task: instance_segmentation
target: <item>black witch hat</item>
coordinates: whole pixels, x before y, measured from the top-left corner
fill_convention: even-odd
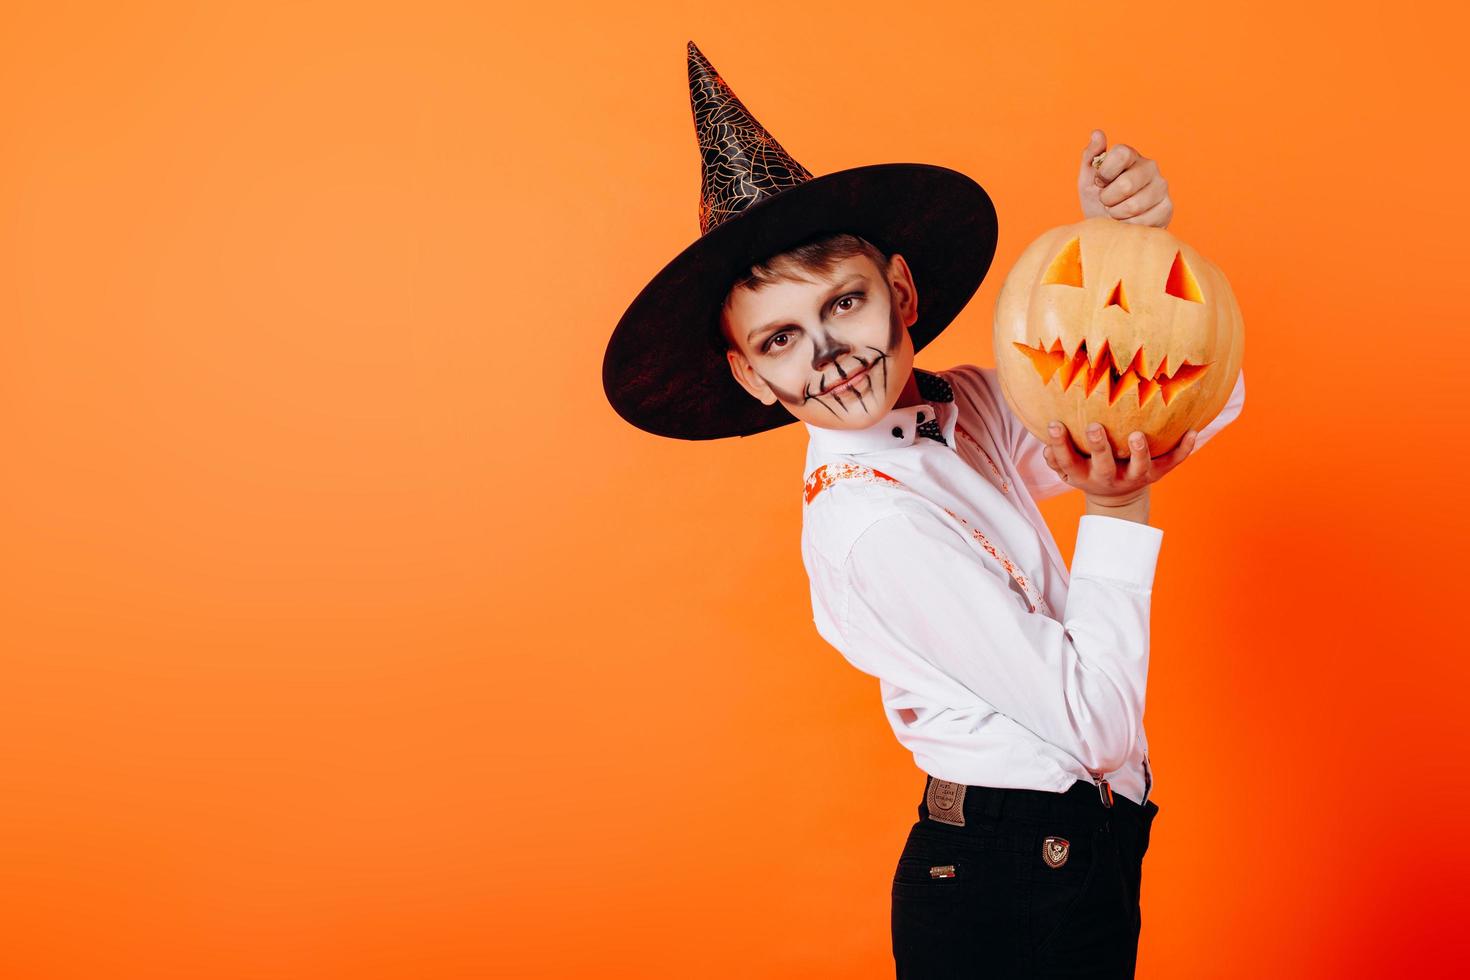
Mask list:
[[[988,194],[974,179],[949,168],[917,163],[887,163],[844,170],[816,177],[794,160],[754,118],[691,40],[688,44],[688,72],[693,115],[701,152],[700,237],[678,254],[641,291],[622,316],[609,341],[603,363],[603,389],[616,412],[632,425],[656,435],[695,440],[754,434],[795,421],[779,402],[768,406],[754,398],[732,378],[718,324],[720,308],[733,283],[755,264],[815,237],[843,232],[862,236],[886,254],[902,253],[918,288],[918,320],[909,328],[915,350],[922,349],[950,323],[977,290],[993,259],[997,234],[997,215]]]

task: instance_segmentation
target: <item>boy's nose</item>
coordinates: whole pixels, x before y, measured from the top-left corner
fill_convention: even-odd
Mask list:
[[[845,345],[838,346],[817,351],[814,355],[813,362],[814,369],[824,371],[831,366],[834,370],[844,361],[852,362],[850,356],[851,350]]]

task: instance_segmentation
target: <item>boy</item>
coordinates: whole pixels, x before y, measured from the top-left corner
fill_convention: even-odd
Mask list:
[[[914,367],[913,356],[961,310],[987,272],[995,246],[995,211],[982,188],[956,171],[916,164],[889,164],[812,177],[758,124],[691,42],[688,48],[691,98],[702,151],[701,238],[668,264],[629,307],[609,344],[603,379],[609,399],[623,417],[651,433],[691,439],[746,435],[800,419],[808,430],[802,544],[817,629],[855,667],[878,678],[887,720],[926,775],[925,793],[892,879],[892,942],[898,977],[999,976],[1132,976],[1138,940],[1141,863],[1155,813],[1143,726],[1150,592],[1162,532],[1147,525],[1149,488],[1241,412],[1243,375],[1222,414],[1158,460],[1136,447],[1121,470],[1104,438],[1079,455],[1064,430],[1042,444],[1009,411],[992,370],[964,364],[940,373]],[[1078,178],[1084,212],[1166,226],[1173,209],[1156,165],[1123,145],[1101,154],[1101,132],[1093,132]],[[1087,494],[1070,576],[1034,501],[1070,488]]]

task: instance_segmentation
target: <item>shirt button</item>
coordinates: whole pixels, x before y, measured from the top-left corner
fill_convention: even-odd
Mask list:
[[[925,416],[921,411],[917,416],[917,421],[921,423],[925,421]]]
[[[903,433],[903,429],[899,426],[895,426],[892,430],[892,435],[896,437],[901,437]]]

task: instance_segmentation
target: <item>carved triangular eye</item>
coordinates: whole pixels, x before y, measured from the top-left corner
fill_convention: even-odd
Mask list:
[[[1182,256],[1181,252],[1176,251],[1176,256],[1169,273],[1166,285],[1166,294],[1190,301],[1200,303],[1204,302],[1198,283]]]
[[[1079,287],[1083,287],[1083,274],[1080,250],[1080,237],[1074,237],[1053,260],[1043,279],[1041,284],[1062,284]]]
[[[1124,312],[1130,312],[1123,286],[1121,278],[1117,283],[1108,301],[1104,306],[1109,306],[1116,305],[1122,308]]]

